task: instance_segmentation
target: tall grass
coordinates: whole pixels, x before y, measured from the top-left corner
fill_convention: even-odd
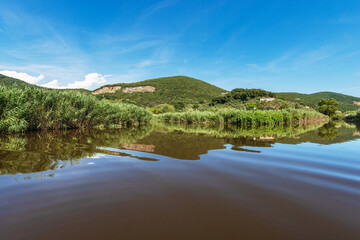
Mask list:
[[[227,124],[231,124],[248,127],[272,125],[301,124],[310,124],[328,121],[328,117],[318,112],[295,109],[291,109],[275,111],[249,111],[229,109],[222,109],[215,112],[195,112],[165,113],[156,116],[156,119],[162,121],[166,122],[193,123],[206,123]]]
[[[97,126],[104,126],[117,124],[122,125],[139,124],[150,121],[152,115],[149,111],[133,105],[110,103],[104,100],[99,100],[94,96],[72,91],[63,91],[28,88],[23,89],[0,87],[0,131],[19,132],[27,130],[41,130],[56,129],[77,128]]]

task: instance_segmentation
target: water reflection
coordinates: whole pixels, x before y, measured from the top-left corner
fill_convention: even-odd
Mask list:
[[[29,132],[25,134],[0,134],[0,174],[30,173],[56,169],[71,165],[81,164],[80,159],[88,157],[92,157],[99,153],[108,153],[104,150],[98,148],[101,147],[120,147],[125,143],[127,144],[135,142],[153,131],[153,126],[149,125],[134,129],[86,130],[59,131],[37,132]]]
[[[328,140],[332,140],[335,139],[338,134],[338,128],[336,126],[335,122],[329,122],[319,129],[318,135],[322,138],[324,138]]]
[[[354,126],[341,123],[332,122],[321,126],[310,126],[306,127],[298,126],[285,127],[281,126],[256,128],[248,129],[233,127],[197,125],[171,125],[161,124],[144,126],[133,129],[82,130],[41,132],[31,132],[24,134],[0,134],[0,175],[23,173],[32,173],[58,169],[69,166],[81,164],[81,159],[92,157],[96,158],[98,154],[112,155],[148,161],[159,161],[157,155],[186,160],[198,160],[210,150],[225,149],[229,143],[232,150],[253,153],[260,153],[262,148],[272,147],[275,143],[294,144],[309,142],[324,144],[331,144],[349,141],[360,137],[358,130]],[[144,157],[138,152],[149,153],[153,155]]]
[[[132,129],[38,132],[22,134],[0,134],[0,239],[14,240],[23,239],[101,239],[105,236],[124,239],[321,239],[360,239],[359,223],[360,169],[359,130],[350,125],[337,122],[320,126],[266,127],[254,129],[244,129],[231,127],[198,125],[155,125]]]

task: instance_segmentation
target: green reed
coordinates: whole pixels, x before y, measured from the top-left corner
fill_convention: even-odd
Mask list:
[[[143,108],[132,105],[125,104],[111,103],[104,100],[99,100],[95,97],[91,95],[73,91],[68,91],[52,90],[29,88],[23,89],[0,87],[0,131],[19,132],[27,130],[41,130],[56,129],[79,128],[114,125],[114,124],[123,125],[141,124],[150,121],[152,114]]]
[[[304,124],[310,124],[324,122],[328,120],[328,117],[318,112],[296,109],[290,109],[274,111],[270,110],[266,111],[250,111],[230,109],[222,109],[215,112],[203,112],[195,111],[189,112],[165,113],[156,116],[156,119],[165,122],[175,122],[191,124],[192,123],[204,123],[227,124],[232,124],[242,126],[250,127],[270,125]]]

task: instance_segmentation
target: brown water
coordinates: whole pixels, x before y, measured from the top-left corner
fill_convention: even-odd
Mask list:
[[[0,240],[23,239],[225,239],[360,239],[360,131],[349,125],[329,124],[319,129],[279,128],[245,129],[197,126],[148,126],[137,129],[128,129],[31,133],[17,135],[11,134],[0,134]]]

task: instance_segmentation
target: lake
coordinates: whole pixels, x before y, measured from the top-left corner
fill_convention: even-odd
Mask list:
[[[217,126],[192,126],[159,124],[130,129],[108,129],[31,132],[24,134],[0,134],[0,240],[31,239],[245,239],[360,239],[360,130],[353,126],[342,123],[330,123],[320,127],[266,127],[251,129]]]

